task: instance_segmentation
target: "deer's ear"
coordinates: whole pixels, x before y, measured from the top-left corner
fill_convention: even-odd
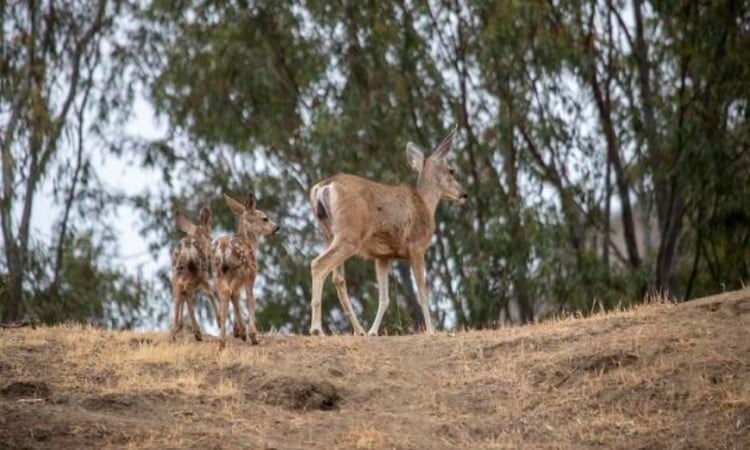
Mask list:
[[[245,212],[245,208],[241,203],[236,200],[225,194],[224,193],[224,198],[226,203],[234,215],[241,215]]]
[[[438,158],[444,158],[452,148],[453,141],[457,130],[457,126],[455,126],[451,132],[447,135],[441,143],[435,150],[431,156]]]
[[[256,202],[255,198],[253,193],[250,193],[247,198],[245,203],[245,207],[249,210],[253,210],[255,208]]]
[[[199,220],[201,225],[210,228],[211,222],[211,213],[210,209],[206,206],[203,206],[200,211],[199,218]]]
[[[175,220],[177,228],[184,232],[188,234],[192,234],[195,230],[195,225],[189,220],[180,214],[178,213],[176,216]]]
[[[406,155],[410,166],[417,172],[421,172],[423,168],[424,164],[424,154],[420,148],[416,144],[409,142],[406,147]]]

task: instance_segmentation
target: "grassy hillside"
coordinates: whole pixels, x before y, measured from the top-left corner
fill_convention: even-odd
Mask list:
[[[0,330],[0,448],[162,448],[359,449],[382,448],[413,449],[466,448],[750,448],[750,289],[678,305],[655,304],[585,319],[566,319],[533,326],[450,334],[369,338],[345,336],[319,338],[263,334],[258,348],[236,340],[220,353],[215,339],[197,343],[187,331],[173,344],[164,333],[111,332],[78,326],[29,329]]]

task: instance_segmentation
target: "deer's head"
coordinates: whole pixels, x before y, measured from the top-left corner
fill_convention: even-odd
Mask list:
[[[199,216],[199,222],[197,225],[192,222],[181,214],[177,212],[175,219],[177,228],[184,232],[190,236],[205,238],[210,239],[210,235],[212,226],[211,219],[211,213],[209,207],[203,206],[200,211]]]
[[[254,196],[251,193],[247,198],[244,204],[224,194],[225,201],[232,212],[236,217],[239,230],[251,233],[257,236],[262,235],[268,235],[278,232],[280,227],[274,222],[269,219],[266,213],[256,208],[256,204]]]
[[[440,199],[456,202],[460,205],[464,204],[468,195],[461,185],[455,178],[453,169],[447,161],[446,157],[452,148],[453,141],[456,131],[455,127],[429,157],[425,157],[423,152],[416,144],[409,142],[406,148],[407,158],[411,167],[419,174],[418,185],[428,189],[436,190],[439,194]]]

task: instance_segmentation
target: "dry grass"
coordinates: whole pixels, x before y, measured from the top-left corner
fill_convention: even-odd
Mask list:
[[[585,319],[567,318],[533,326],[448,334],[371,338],[343,336],[320,338],[265,335],[257,348],[236,340],[220,353],[215,340],[198,343],[186,332],[173,344],[166,333],[111,332],[91,327],[71,326],[0,331],[0,448],[319,448],[324,449],[527,448],[750,448],[750,289],[678,305],[659,303]]]

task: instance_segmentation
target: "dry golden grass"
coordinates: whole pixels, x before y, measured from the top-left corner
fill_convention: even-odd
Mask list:
[[[236,339],[221,353],[214,338],[198,344],[187,331],[173,344],[166,333],[113,332],[78,325],[0,331],[0,448],[143,448],[412,449],[459,448],[472,449],[525,448],[750,448],[750,289],[677,305],[657,302],[625,311],[599,314],[589,318],[563,318],[532,326],[446,334],[371,338],[342,336],[324,338],[271,335],[261,336],[261,346],[253,347]]]

